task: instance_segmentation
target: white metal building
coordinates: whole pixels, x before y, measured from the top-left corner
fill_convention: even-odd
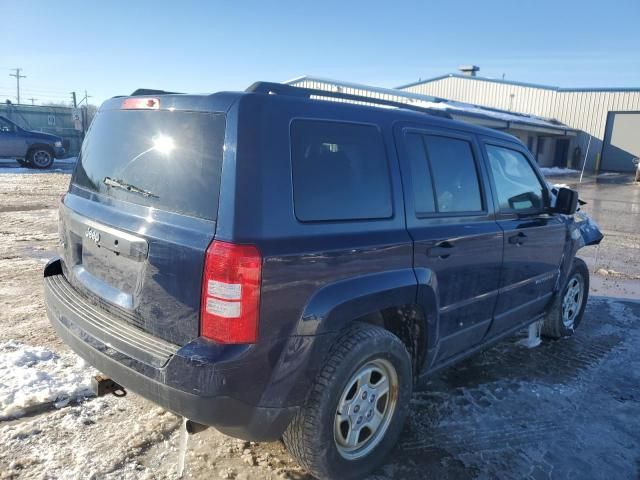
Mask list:
[[[506,131],[518,137],[535,155],[540,165],[580,169],[586,160],[586,170],[632,171],[634,167],[632,159],[640,156],[640,89],[568,89],[492,79],[475,76],[478,67],[462,67],[464,74],[451,74],[402,86],[395,89],[382,88],[315,77],[305,76],[286,82],[295,86],[340,92],[426,106],[446,110],[453,118]]]
[[[579,147],[583,158],[590,138],[587,168],[593,170],[633,171],[632,159],[640,156],[640,88],[563,88],[479,77],[475,75],[478,67],[461,67],[462,73],[454,73],[398,87],[402,91],[441,97],[488,107],[552,118],[582,132],[570,146],[575,152],[575,147]],[[535,154],[541,140],[544,151],[537,159],[542,164],[548,164],[552,160],[558,166],[581,167],[574,160],[572,152],[568,152],[567,165],[561,165],[563,155],[556,155],[558,149],[566,148],[558,137],[541,138],[533,145],[528,145]]]

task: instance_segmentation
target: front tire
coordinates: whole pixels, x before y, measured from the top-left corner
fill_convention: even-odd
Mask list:
[[[296,415],[283,436],[286,447],[299,464],[317,478],[328,479],[346,479],[362,477],[380,465],[386,456],[395,445],[400,434],[408,411],[413,383],[411,358],[404,345],[396,336],[382,328],[362,323],[356,322],[342,333],[330,352],[316,379],[305,404]]]
[[[575,258],[566,283],[561,293],[557,295],[544,321],[542,328],[542,335],[549,338],[558,339],[563,337],[567,337],[572,335],[581,322],[588,298],[589,286],[589,272],[586,264],[581,258]]]
[[[36,168],[41,169],[47,169],[52,167],[54,161],[54,157],[53,152],[48,149],[44,148],[35,148],[30,151],[28,156],[30,165]]]

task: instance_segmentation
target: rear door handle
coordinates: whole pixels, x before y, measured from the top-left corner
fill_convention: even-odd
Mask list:
[[[517,245],[521,245],[527,241],[527,235],[522,232],[520,232],[516,235],[511,236],[508,240],[510,244]]]
[[[444,259],[448,258],[451,254],[455,246],[451,242],[445,241],[437,244],[433,247],[427,249],[427,257],[436,257]]]

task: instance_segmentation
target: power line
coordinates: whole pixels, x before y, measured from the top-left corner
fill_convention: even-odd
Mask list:
[[[35,101],[39,99],[35,98],[31,97],[32,98],[27,99],[31,101],[32,106],[35,105]]]
[[[20,104],[20,79],[22,78],[26,78],[26,75],[21,75],[20,73],[22,69],[20,68],[15,68],[11,70],[13,70],[17,73],[13,74],[8,75],[16,78],[17,88],[17,104]]]

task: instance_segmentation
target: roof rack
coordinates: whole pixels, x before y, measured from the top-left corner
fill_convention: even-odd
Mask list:
[[[291,86],[290,85],[272,82],[255,82],[244,91],[254,93],[261,93],[273,95],[283,95],[301,98],[310,98],[314,96],[325,97],[362,102],[375,105],[381,105],[411,110],[440,117],[451,119],[451,115],[445,111],[399,102],[377,98],[340,92]]]
[[[173,92],[161,90],[140,88],[136,90],[129,96],[138,96],[157,95],[161,95],[178,94],[181,92]]]

